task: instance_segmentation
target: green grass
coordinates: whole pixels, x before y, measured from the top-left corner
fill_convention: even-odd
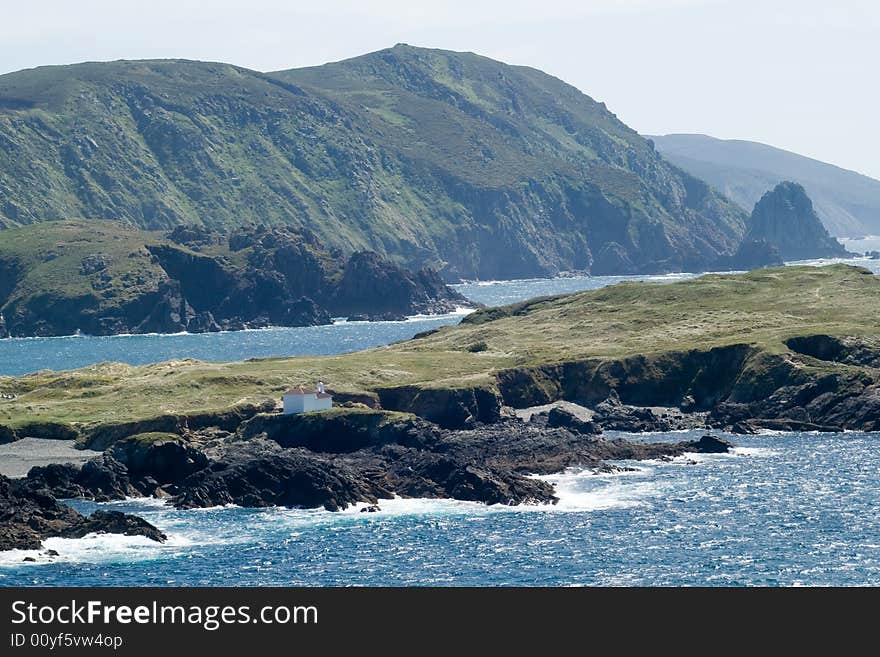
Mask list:
[[[79,329],[90,331],[94,317],[127,316],[126,305],[135,301],[143,303],[169,277],[150,252],[149,247],[164,245],[193,255],[191,248],[171,242],[164,231],[143,231],[111,221],[80,220],[58,221],[11,228],[0,233],[0,311],[13,331],[32,333],[40,320],[53,321],[53,329],[72,333]],[[198,255],[210,257],[232,276],[241,275],[250,267],[249,260],[260,247],[252,245],[233,252],[225,235],[213,232],[211,242],[197,245]],[[289,234],[301,249],[315,259],[314,267],[330,283],[342,277],[344,262],[320,246],[306,242],[301,235]],[[106,266],[94,272],[83,270],[83,263],[100,256]],[[140,320],[144,310],[134,317]]]
[[[611,287],[475,313],[459,326],[445,328],[423,338],[371,350],[336,356],[266,359],[222,364],[180,360],[139,367],[109,363],[73,371],[0,378],[0,391],[17,393],[16,400],[0,402],[0,424],[18,426],[34,421],[54,421],[85,426],[165,415],[227,410],[241,404],[279,398],[287,387],[322,380],[339,392],[374,395],[382,387],[409,385],[440,389],[493,385],[495,372],[514,367],[530,367],[584,359],[614,359],[640,354],[655,354],[746,343],[772,354],[785,354],[787,337],[818,334],[875,338],[880,334],[880,280],[863,269],[844,265],[817,268],[797,267],[762,270],[740,275],[709,275],[679,283],[622,283]],[[809,360],[805,366],[820,370],[848,369],[842,365]],[[475,343],[486,343],[486,350],[471,352]]]
[[[94,297],[97,305],[108,302],[117,305],[155,288],[164,275],[160,267],[152,262],[144,244],[168,243],[160,234],[140,231],[109,221],[99,222],[76,220],[13,228],[3,231],[0,241],[0,260],[18,272],[17,280],[7,299],[0,298],[0,309],[6,301],[13,305],[38,295],[46,295],[57,298]],[[97,290],[92,286],[94,275],[80,275],[83,258],[94,255],[104,256],[107,262],[106,271],[110,278],[108,287]]]

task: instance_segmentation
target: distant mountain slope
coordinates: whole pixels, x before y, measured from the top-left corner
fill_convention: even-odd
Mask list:
[[[738,248],[747,215],[704,183],[666,163],[648,143],[600,104],[559,80],[534,69],[509,66],[478,55],[398,46],[350,60],[308,69],[265,74],[228,65],[177,60],[94,63],[34,69],[0,76],[0,226],[80,217],[113,219],[151,230],[187,223],[228,228],[250,223],[285,224],[297,230],[307,227],[325,245],[347,253],[370,248],[414,269],[426,264],[441,268],[445,278],[503,278],[546,275],[568,270],[653,272],[702,269]]]
[[[813,201],[818,214],[832,234],[845,237],[858,237],[870,234],[880,234],[880,181],[839,167],[756,142],[736,140],[722,140],[699,134],[673,134],[649,137],[663,156],[690,173],[708,182],[749,212],[763,194],[785,179],[802,184]]]

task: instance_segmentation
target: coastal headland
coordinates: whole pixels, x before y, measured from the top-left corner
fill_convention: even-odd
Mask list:
[[[462,323],[381,348],[344,355],[215,363],[184,360],[139,367],[110,363],[68,372],[44,372],[0,379],[0,391],[13,398],[0,402],[0,430],[6,442],[26,437],[64,438],[104,453],[83,465],[53,465],[34,469],[16,485],[60,498],[118,499],[130,495],[154,495],[182,508],[230,504],[342,508],[358,502],[376,505],[389,496],[442,497],[508,504],[555,501],[552,486],[532,476],[579,466],[605,472],[615,460],[672,457],[695,451],[725,451],[730,445],[714,437],[686,443],[651,443],[604,438],[603,431],[654,431],[693,428],[749,433],[763,429],[840,431],[880,429],[880,349],[876,310],[880,295],[880,281],[867,270],[847,265],[763,269],[745,274],[711,275],[672,284],[624,283],[594,291],[534,300],[472,313]],[[289,417],[279,413],[280,393],[292,385],[325,380],[337,407],[329,411]],[[515,410],[544,406],[526,420]]]

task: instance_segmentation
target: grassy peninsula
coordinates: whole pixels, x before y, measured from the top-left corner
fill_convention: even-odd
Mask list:
[[[355,399],[391,410],[420,411],[430,396],[434,404],[447,405],[465,393],[493,395],[513,404],[542,397],[589,396],[593,387],[622,385],[638,375],[644,380],[660,380],[678,366],[669,365],[669,354],[712,353],[737,345],[742,348],[734,363],[723,366],[697,363],[687,386],[705,388],[707,379],[730,378],[721,388],[729,398],[741,378],[749,377],[755,395],[795,382],[830,376],[859,378],[865,386],[875,379],[874,365],[862,357],[826,356],[811,349],[792,349],[793,339],[809,336],[835,337],[869,354],[880,344],[880,280],[863,269],[844,264],[824,267],[795,267],[760,270],[738,275],[711,275],[673,284],[623,283],[599,290],[536,300],[474,313],[459,325],[386,347],[340,356],[264,359],[230,363],[209,363],[186,359],[136,367],[111,362],[68,372],[39,372],[25,376],[0,378],[0,390],[17,398],[0,402],[0,423],[15,430],[52,422],[86,434],[96,427],[157,417],[222,413],[249,405],[270,404],[288,385],[322,379],[343,399]],[[558,369],[570,363],[590,364],[577,375]],[[604,365],[624,362],[622,374],[602,374]],[[527,392],[509,382],[525,372]],[[624,365],[637,358],[639,366]]]

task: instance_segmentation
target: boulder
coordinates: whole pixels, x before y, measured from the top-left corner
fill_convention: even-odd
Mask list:
[[[160,543],[167,541],[167,536],[153,525],[139,517],[115,511],[108,511],[100,510],[95,512],[90,516],[81,518],[75,523],[59,532],[59,536],[66,538],[81,538],[92,533],[103,533],[120,534],[130,536],[143,536]]]
[[[703,436],[698,440],[690,443],[692,449],[687,450],[699,453],[728,453],[733,448],[733,444],[724,439],[707,434]]]
[[[4,444],[16,441],[19,437],[15,430],[11,428],[4,425],[0,425],[0,444]]]
[[[376,489],[355,472],[340,468],[329,461],[306,454],[299,450],[287,449],[280,453],[250,458],[245,454],[229,453],[224,459],[213,462],[210,467],[193,474],[180,484],[181,492],[171,500],[177,508],[196,508],[232,504],[249,507],[279,506],[312,508],[321,507],[331,511],[343,509],[358,502],[377,503]]]
[[[556,407],[549,409],[547,420],[548,426],[553,427],[563,427],[577,434],[594,435],[600,434],[602,430],[600,426],[594,422],[581,420],[569,411]]]
[[[122,499],[126,497],[138,495],[137,491],[132,485],[126,467],[109,454],[106,453],[84,463],[76,482],[97,502]]]
[[[195,472],[208,466],[208,459],[203,452],[188,444],[177,435],[165,433],[149,433],[135,435],[117,442],[108,450],[108,454],[125,467],[130,478],[137,486],[140,479],[149,478],[160,485],[179,482]],[[145,482],[147,488],[156,489],[152,482]]]
[[[33,489],[41,489],[50,491],[56,498],[69,499],[92,497],[78,482],[82,467],[69,463],[66,464],[52,464],[32,467],[27,474],[26,480],[29,487]]]
[[[93,499],[98,502],[123,499],[127,497],[139,495],[139,491],[133,486],[126,467],[109,454],[105,453],[86,462],[81,467],[71,464],[54,464],[32,467],[23,481],[32,490],[43,489],[57,497]]]

